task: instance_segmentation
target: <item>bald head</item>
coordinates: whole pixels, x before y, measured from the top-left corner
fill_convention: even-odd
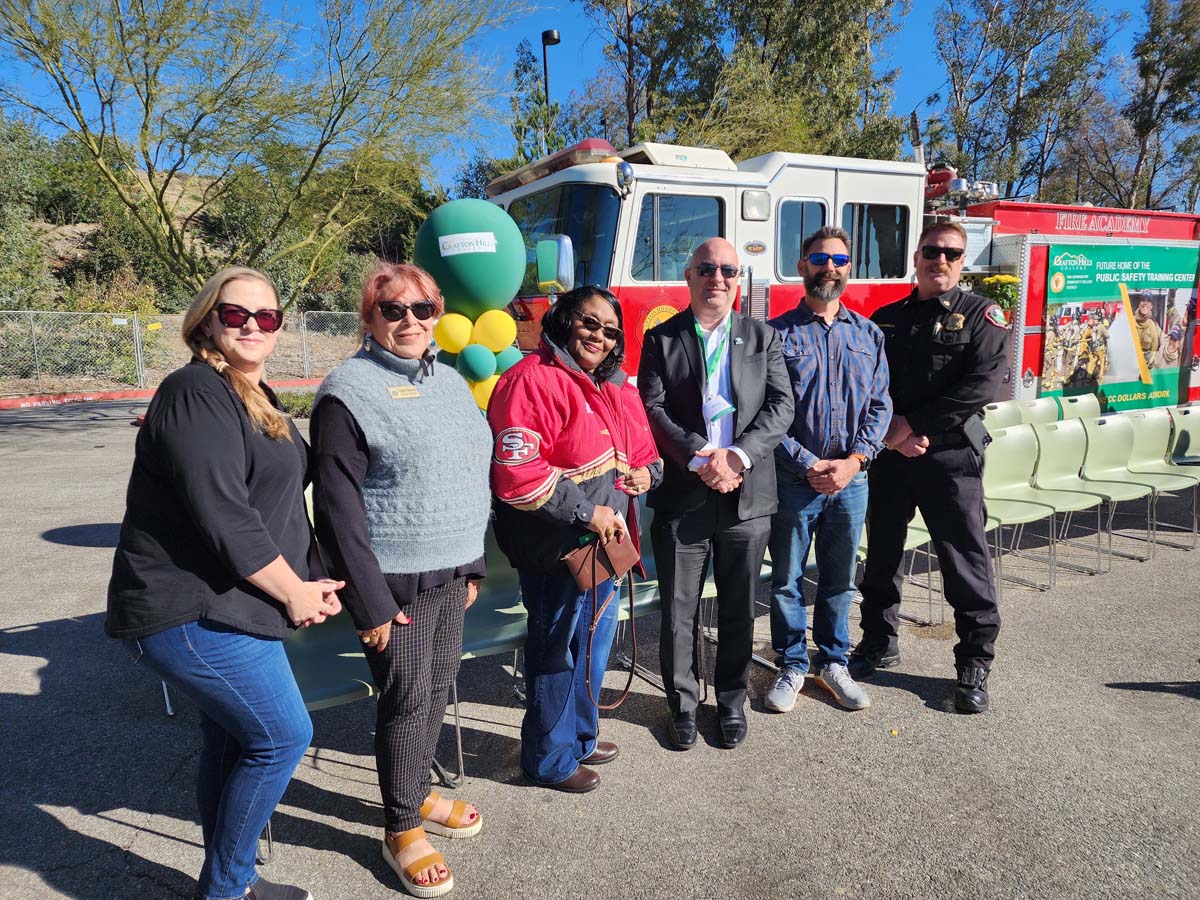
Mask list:
[[[701,243],[694,251],[684,274],[689,290],[690,306],[701,327],[707,329],[724,318],[732,307],[737,290],[740,273],[737,252],[730,242],[722,238],[711,238]]]

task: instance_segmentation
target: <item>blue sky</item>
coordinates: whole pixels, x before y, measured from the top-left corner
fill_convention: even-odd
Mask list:
[[[548,49],[549,81],[552,100],[564,101],[571,90],[578,91],[602,63],[603,36],[597,33],[578,2],[561,0],[541,6],[535,13],[517,20],[506,30],[494,32],[483,39],[482,46],[487,56],[494,58],[500,73],[506,76],[510,73],[517,43],[527,37],[537,54],[541,53],[540,36],[543,29],[558,28],[562,43]],[[941,0],[914,0],[901,31],[890,43],[891,65],[900,68],[893,107],[897,113],[905,115],[914,108],[924,114],[924,98],[944,84],[944,75],[932,43],[932,20]],[[1124,10],[1130,13],[1130,22],[1110,43],[1109,53],[1127,53],[1135,33],[1144,26],[1141,0],[1110,0],[1104,5],[1110,16]],[[473,135],[463,143],[463,158],[468,157],[476,144],[492,143],[497,157],[511,153],[511,137],[505,124],[480,122]],[[459,163],[459,157],[448,155],[435,159],[434,181],[450,184]],[[501,114],[508,111],[505,101]]]

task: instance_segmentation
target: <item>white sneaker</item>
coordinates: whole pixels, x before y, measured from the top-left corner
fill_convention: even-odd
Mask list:
[[[839,706],[849,710],[860,710],[870,706],[870,699],[866,693],[851,677],[846,666],[841,664],[829,664],[820,669],[815,677],[816,682],[830,692]]]
[[[781,670],[774,684],[764,699],[764,704],[767,709],[777,712],[788,712],[794,707],[798,693],[802,690],[805,678],[805,673],[793,668],[786,668]]]

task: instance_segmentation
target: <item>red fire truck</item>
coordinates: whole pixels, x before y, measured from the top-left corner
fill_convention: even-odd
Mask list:
[[[1000,201],[994,183],[965,181],[944,165],[927,172],[923,161],[895,162],[772,152],[737,164],[722,151],[645,142],[618,153],[607,142],[592,139],[543,158],[489,183],[486,193],[515,219],[526,241],[530,266],[514,307],[527,343],[536,340],[535,321],[549,304],[537,281],[536,246],[547,239],[571,246],[574,283],[607,286],[621,301],[627,336],[627,369],[634,375],[644,332],[688,304],[683,272],[693,247],[703,239],[722,235],[735,245],[745,270],[739,300],[741,311],[759,318],[773,317],[797,305],[804,291],[797,269],[803,237],[824,224],[839,223],[851,236],[852,273],[844,301],[865,314],[910,292],[917,235],[930,216],[950,217],[969,232],[965,275],[978,279],[1004,273],[1019,279],[1007,396],[1029,399],[1046,393],[1100,391],[1113,409],[1200,399],[1200,381],[1188,392],[1200,216]],[[1152,360],[1133,350],[1141,339],[1156,341]],[[1145,296],[1160,333],[1151,333],[1145,321]],[[1102,334],[1110,346],[1092,348]],[[1174,383],[1166,373],[1174,361]]]

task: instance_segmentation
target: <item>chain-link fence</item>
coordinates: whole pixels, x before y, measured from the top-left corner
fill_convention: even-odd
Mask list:
[[[13,396],[154,388],[166,375],[188,362],[190,355],[181,338],[182,315],[147,316],[114,314],[0,310],[0,396]],[[355,312],[310,312],[288,318],[278,336],[276,348],[266,367],[271,381],[320,378],[353,352],[358,345],[360,320]]]

